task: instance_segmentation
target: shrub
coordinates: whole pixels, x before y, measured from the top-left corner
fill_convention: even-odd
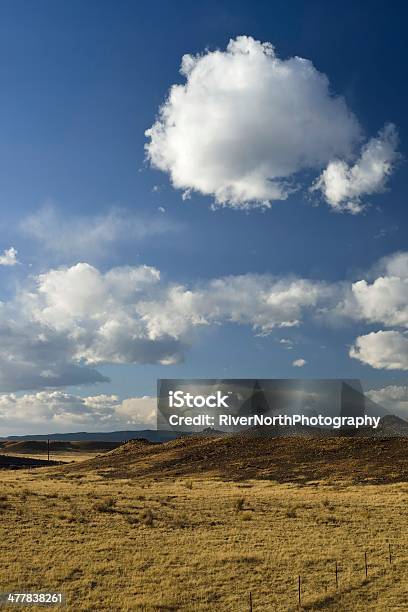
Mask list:
[[[143,523],[147,526],[153,526],[154,518],[152,511],[150,509],[146,509],[142,511],[141,515],[141,519]]]
[[[244,509],[245,499],[242,497],[234,500],[234,510],[237,512],[239,512],[243,510]]]
[[[297,516],[296,508],[294,507],[289,507],[286,513],[286,517],[289,518],[296,518]]]
[[[94,509],[99,512],[106,512],[104,513],[114,512],[115,507],[116,503],[116,499],[115,499],[111,497],[104,500],[100,502],[95,503],[94,505]]]
[[[325,499],[322,503],[324,507],[331,511],[335,510],[334,509],[334,507],[332,503],[327,499]]]
[[[185,528],[189,526],[189,520],[186,514],[180,514],[176,516],[175,516],[173,520],[173,524],[175,528],[181,528],[181,529]]]

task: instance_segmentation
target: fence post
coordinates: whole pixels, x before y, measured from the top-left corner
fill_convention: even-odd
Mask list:
[[[249,595],[249,611],[252,612],[253,612],[252,599],[252,593],[250,590]]]
[[[47,456],[49,462],[50,460],[50,441],[51,440],[47,439]]]
[[[391,565],[392,561],[391,546],[390,542],[389,544],[389,562]]]
[[[301,577],[299,574],[298,579],[298,600],[299,608],[301,605]]]
[[[367,579],[368,576],[368,570],[367,557],[367,553],[365,550],[365,575]]]
[[[338,564],[336,559],[335,566],[335,574],[336,586],[336,590],[338,587]]]

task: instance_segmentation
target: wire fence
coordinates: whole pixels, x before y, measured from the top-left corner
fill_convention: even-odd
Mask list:
[[[404,565],[408,567],[408,545],[396,545],[388,542],[386,546],[382,545],[374,548],[361,549],[360,553],[347,556],[327,563],[326,571],[311,571],[305,568],[303,572],[293,576],[293,594],[288,601],[289,608],[284,606],[280,609],[300,609],[316,606],[320,600],[328,599],[334,603],[335,598],[343,593],[347,593],[369,583],[370,578],[378,578],[394,568],[402,569]],[[250,612],[254,612],[265,609],[264,604],[257,609],[256,590],[251,590],[248,595],[248,608]],[[395,609],[402,610],[408,610],[408,592],[407,599],[401,602],[401,606]],[[318,583],[321,588],[316,588]]]

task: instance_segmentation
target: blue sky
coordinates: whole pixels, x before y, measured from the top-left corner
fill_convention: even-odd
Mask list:
[[[39,2],[3,2],[0,8],[1,100],[0,127],[0,252],[16,248],[17,265],[0,265],[0,299],[8,305],[3,315],[3,356],[7,363],[0,390],[4,395],[4,421],[12,434],[25,428],[16,420],[7,394],[57,393],[74,398],[113,394],[121,400],[154,395],[157,378],[360,377],[375,387],[406,386],[406,313],[403,302],[408,273],[403,259],[395,274],[395,254],[407,251],[406,159],[408,91],[404,71],[408,52],[404,27],[406,12],[403,2],[344,2],[339,6],[322,2],[123,2]],[[263,208],[254,198],[228,197],[213,211],[217,195],[213,188],[197,189],[202,174],[184,173],[184,188],[173,186],[171,170],[163,171],[146,155],[146,130],[153,125],[172,85],[186,85],[186,77],[179,72],[182,55],[225,53],[230,40],[243,35],[273,45],[280,62],[297,56],[308,59],[330,82],[327,94],[316,93],[316,117],[335,96],[343,96],[347,110],[356,118],[359,131],[340,144],[341,135],[328,136],[328,146],[334,149],[333,159],[320,151],[307,153],[325,157],[324,163],[299,165],[285,175],[297,189]],[[175,285],[194,292],[194,304],[177,315],[191,321],[181,332],[168,327],[176,322],[153,318],[138,293],[143,321],[149,324],[148,350],[128,347],[119,356],[89,345],[73,348],[72,331],[60,321],[63,311],[51,312],[49,287],[68,297],[77,284],[47,276],[54,270],[66,270],[82,261],[98,271],[108,295],[111,286],[105,276],[112,269],[148,266],[160,272],[161,296],[149,297],[160,315],[175,308],[168,296]],[[345,209],[348,199],[330,202],[327,182],[313,193],[309,189],[334,159],[343,159],[349,169],[361,159],[362,147],[383,145],[382,128],[391,123],[398,134],[388,171],[373,188],[360,189],[352,202],[364,209],[353,215]],[[251,303],[237,315],[214,286],[214,280],[250,276],[258,279],[233,290],[234,310],[240,293],[259,291],[259,302],[276,282],[289,285],[295,279],[307,279],[312,289],[324,284],[335,297],[319,296],[311,307],[302,297],[297,325],[287,326],[281,312],[274,323]],[[359,302],[360,314],[349,314],[353,307],[346,295],[354,283],[399,276],[394,302],[376,310],[372,303],[382,292],[366,291]],[[364,348],[368,356],[353,359],[348,353],[358,337],[381,331],[395,334],[386,338],[398,343],[397,368],[378,358],[384,346]],[[49,415],[37,427],[71,428],[76,424],[92,427],[91,409],[75,405],[71,422],[57,406],[61,421]],[[51,330],[61,344],[47,337],[37,365],[37,348],[26,354],[31,366],[16,373],[26,343]],[[177,364],[158,364],[155,350],[177,341]],[[250,115],[232,124],[233,136],[244,151]],[[93,374],[84,378],[90,384],[78,385],[78,376],[67,373],[71,367],[93,369],[109,380],[98,382]],[[267,97],[260,102],[255,86],[252,113],[275,112]],[[340,132],[354,129],[345,113],[339,112]],[[270,162],[269,148],[280,148],[266,137],[261,154]],[[92,320],[100,305],[87,300],[87,317]],[[113,421],[98,415],[94,427],[107,428]],[[196,154],[209,163],[198,137]],[[233,172],[234,152],[225,140],[225,158],[230,154]],[[87,343],[93,322],[80,329]],[[20,407],[29,424],[31,407]],[[236,164],[247,164],[238,151]],[[7,328],[11,318],[18,333]],[[329,125],[337,124],[335,109]],[[53,367],[62,362],[63,375]],[[305,362],[301,367],[292,364],[301,359]]]

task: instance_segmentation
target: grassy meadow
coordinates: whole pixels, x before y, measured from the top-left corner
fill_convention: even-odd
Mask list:
[[[358,610],[406,610],[408,606],[408,484],[360,485],[313,483],[306,485],[280,484],[269,480],[230,482],[209,478],[149,480],[108,478],[97,472],[64,473],[58,469],[41,468],[36,470],[2,471],[0,503],[1,549],[0,591],[62,590],[66,597],[66,610],[130,611],[215,610],[248,611],[251,590],[254,611],[298,610],[298,575],[301,574],[302,610]],[[364,552],[368,559],[368,578],[365,574]],[[335,561],[339,569],[337,590],[335,580]],[[389,542],[393,559],[389,563]]]

